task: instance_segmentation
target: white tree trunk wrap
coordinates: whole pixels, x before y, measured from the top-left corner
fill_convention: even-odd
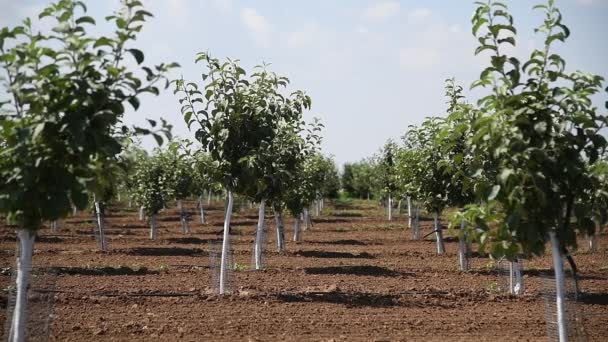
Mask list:
[[[387,206],[388,214],[388,221],[392,221],[392,198],[390,193],[388,196],[388,208]]]
[[[98,230],[101,250],[105,252],[107,250],[106,246],[105,233],[104,221],[104,217],[102,209],[102,206],[100,202],[96,201],[94,204],[96,213]]]
[[[514,261],[510,262],[510,268],[509,293],[515,295],[519,295],[523,293],[523,280],[521,266],[519,259],[515,259]]]
[[[141,206],[139,210],[139,220],[142,221],[144,220],[145,214],[145,207],[143,206]]]
[[[296,215],[294,219],[294,230],[293,241],[296,242],[301,241],[301,237],[300,226],[301,221],[299,217],[299,215]]]
[[[204,210],[203,203],[203,197],[201,194],[198,199],[198,203],[199,207],[201,224],[205,224],[206,222]]]
[[[33,246],[35,238],[35,233],[20,228],[17,232],[19,243],[19,254],[17,258],[17,272],[16,285],[17,289],[16,300],[9,336],[9,342],[21,342],[25,341],[27,318],[27,292],[32,262]]]
[[[51,223],[51,229],[52,233],[56,234],[57,232],[58,234],[58,222],[57,220],[53,220]]]
[[[156,215],[154,214],[150,216],[150,231],[149,238],[152,240],[156,240],[157,234]]]
[[[310,227],[309,225],[310,221],[309,212],[308,208],[304,208],[302,217],[303,215],[304,227],[304,231],[308,230]]]
[[[275,220],[277,239],[277,250],[279,253],[284,251],[285,247],[284,246],[284,225],[282,215],[283,214],[275,209],[273,209]]]
[[[408,228],[412,228],[412,221],[411,198],[409,195],[407,198],[407,202],[408,220]]]
[[[461,231],[459,239],[458,252],[460,271],[469,271],[470,267],[468,256],[468,252],[469,250],[468,246],[467,235],[464,231],[466,223],[463,220],[461,223]]]
[[[589,250],[589,252],[595,252],[597,249],[597,235],[593,234],[595,235],[588,236]]]
[[[263,241],[264,230],[265,210],[265,199],[262,199],[259,206],[258,221],[256,232],[256,236],[254,249],[255,257],[255,269],[258,270],[262,269],[263,265],[262,263]]]
[[[557,318],[559,342],[567,342],[568,340],[566,311],[564,277],[562,255],[559,242],[554,231],[548,233],[549,235],[551,244],[553,263],[554,264],[556,288],[556,296]]]
[[[419,207],[415,207],[414,210],[414,215],[412,224],[413,234],[413,239],[416,240],[420,240],[421,236],[420,237],[419,217]]]
[[[445,248],[443,240],[442,230],[441,230],[438,216],[438,212],[434,213],[434,229],[436,237],[437,250],[437,254],[444,254],[445,252]]]
[[[132,199],[130,196],[128,203],[128,208],[131,208],[132,206]]]
[[[180,217],[180,221],[181,225],[182,233],[186,234],[190,232],[185,211],[184,210],[183,204],[182,200],[177,200],[177,205]]]
[[[72,216],[76,216],[78,211],[76,206],[73,205],[72,208]]]
[[[229,236],[230,222],[233,206],[234,201],[232,192],[228,190],[228,202],[225,216],[223,236],[222,251],[220,269],[220,276],[219,293],[224,294],[226,290],[226,272],[228,265],[228,258]]]
[[[212,193],[210,189],[208,192],[207,201],[207,205],[210,206],[211,204],[212,197]]]

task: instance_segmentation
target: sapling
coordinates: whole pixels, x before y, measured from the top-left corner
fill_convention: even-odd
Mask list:
[[[217,181],[227,188],[228,200],[224,224],[219,291],[223,295],[226,290],[226,272],[229,241],[229,230],[234,198],[233,192],[247,193],[256,181],[259,174],[255,168],[262,148],[270,145],[276,134],[276,127],[279,123],[275,112],[271,110],[266,90],[256,85],[266,84],[264,72],[254,73],[248,78],[244,69],[240,67],[238,61],[230,60],[223,63],[205,53],[198,53],[196,62],[203,61],[206,65],[206,70],[202,77],[204,86],[200,88],[196,83],[175,80],[176,93],[180,94],[181,111],[189,129],[194,122],[197,126],[195,134],[196,139],[202,146],[203,151],[208,152],[218,172]],[[277,84],[286,84],[286,78],[276,78]],[[310,101],[306,100],[303,104],[306,109]]]
[[[0,29],[0,67],[3,73],[1,78],[6,97],[0,98],[0,179],[0,212],[6,213],[11,223],[16,225],[20,248],[17,260],[17,289],[15,309],[9,331],[9,341],[22,342],[26,336],[27,291],[35,236],[43,221],[54,220],[67,216],[73,209],[72,205],[79,210],[86,209],[88,202],[87,193],[95,188],[97,167],[92,161],[114,158],[121,150],[122,135],[130,130],[120,124],[128,102],[137,110],[139,103],[138,96],[146,92],[158,94],[159,90],[154,85],[172,65],[160,65],[153,69],[145,67],[141,71],[147,73],[146,80],[142,82],[127,65],[133,65],[126,59],[133,57],[138,66],[144,61],[143,51],[127,47],[136,37],[150,13],[142,9],[141,2],[129,0],[122,1],[122,10],[105,19],[116,27],[114,36],[94,36],[86,31],[95,24],[94,18],[83,14],[87,9],[81,1],[61,0],[46,7],[38,17],[43,23],[41,32],[33,32],[31,19],[25,19],[20,27]]]
[[[606,193],[601,185],[603,178],[590,170],[599,160],[608,145],[601,131],[608,121],[593,105],[591,97],[602,90],[603,77],[578,71],[572,73],[566,72],[566,62],[554,49],[553,45],[568,38],[570,31],[562,22],[563,18],[553,0],[534,7],[544,12],[544,20],[535,32],[542,34],[545,42],[540,49],[534,50],[525,62],[505,53],[505,46],[515,45],[516,36],[512,18],[504,4],[492,1],[480,3],[472,19],[473,32],[480,44],[475,53],[489,54],[490,63],[473,86],[488,88],[488,94],[479,102],[480,114],[473,122],[474,134],[467,139],[470,155],[483,177],[475,185],[478,202],[467,206],[457,220],[477,223],[466,227],[468,231],[478,241],[481,249],[488,248],[494,257],[504,256],[513,261],[520,255],[540,255],[544,253],[546,243],[550,241],[556,278],[559,341],[568,341],[565,309],[562,254],[564,249],[577,246],[577,232],[593,235],[597,228],[593,218],[606,216]]]

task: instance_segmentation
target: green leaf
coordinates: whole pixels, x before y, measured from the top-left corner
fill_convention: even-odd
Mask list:
[[[140,106],[140,102],[138,98],[134,96],[130,97],[129,97],[128,101],[132,106],[135,109],[133,110],[138,110],[139,106]]]
[[[108,46],[112,47],[114,42],[110,39],[106,37],[100,37],[100,38],[96,40],[93,46],[95,48],[102,46]]]
[[[89,16],[84,16],[79,18],[74,22],[77,24],[88,23],[94,25],[96,24],[95,19]]]
[[[140,64],[144,61],[144,55],[142,51],[138,49],[128,49],[127,51],[133,55],[137,63]]]

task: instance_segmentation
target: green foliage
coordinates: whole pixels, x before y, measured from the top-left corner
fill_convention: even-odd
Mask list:
[[[143,63],[144,53],[129,46],[136,37],[150,13],[143,10],[140,1],[124,0],[122,9],[105,19],[116,28],[113,36],[94,36],[86,31],[96,20],[85,15],[86,7],[81,1],[60,0],[44,9],[39,18],[53,27],[50,31],[33,33],[31,19],[24,20],[22,25],[14,28],[3,27],[0,31],[0,61],[7,98],[0,98],[0,211],[6,213],[11,221],[26,229],[38,229],[43,220],[55,220],[68,214],[72,203],[81,209],[87,206],[87,191],[99,188],[98,175],[105,172],[99,168],[114,161],[121,150],[121,138],[129,129],[121,124],[126,102],[137,109],[139,105],[139,96],[144,93],[158,94],[159,90],[155,84],[162,80],[165,72],[176,65],[158,65],[152,69],[141,65],[141,72],[146,74],[144,82],[127,66],[129,57],[133,57],[139,66]],[[136,133],[158,133],[143,129],[136,129]]]
[[[202,77],[203,86],[199,87],[196,83],[188,83],[183,80],[175,81],[176,93],[181,95],[180,102],[184,119],[189,127],[196,122],[195,138],[202,144],[203,150],[209,153],[219,172],[219,181],[232,191],[249,194],[256,191],[251,190],[252,186],[259,187],[260,174],[266,174],[266,156],[263,152],[268,150],[276,136],[280,125],[291,125],[297,133],[302,111],[310,107],[310,98],[299,90],[286,97],[279,92],[279,88],[287,85],[288,79],[267,71],[265,66],[257,68],[251,76],[247,77],[245,70],[239,66],[238,61],[228,60],[224,64],[205,53],[198,53],[196,62],[202,61],[206,63],[206,70]]]
[[[155,215],[167,205],[167,201],[175,196],[175,192],[172,182],[172,173],[167,169],[166,156],[158,151],[153,157],[145,157],[138,160],[133,177],[133,195],[135,200],[139,205],[144,207],[148,216]]]
[[[489,52],[490,64],[472,86],[492,89],[478,104],[480,114],[472,124],[473,135],[467,139],[468,149],[474,153],[473,164],[479,174],[485,174],[474,187],[481,205],[472,205],[455,220],[465,219],[478,225],[470,226],[483,246],[488,246],[493,255],[511,257],[519,253],[543,254],[548,231],[555,231],[562,246],[576,246],[576,231],[593,234],[596,227],[591,217],[605,218],[606,213],[603,168],[598,162],[606,147],[606,140],[600,131],[608,121],[592,104],[591,96],[602,91],[603,77],[580,72],[566,73],[564,59],[552,50],[557,41],[565,41],[570,32],[562,22],[562,15],[551,0],[545,4],[534,7],[544,13],[545,18],[536,31],[544,37],[545,44],[542,48],[533,52],[528,60],[523,63],[504,53],[505,45],[515,45],[516,32],[511,15],[503,4],[491,1],[480,4],[472,20],[473,32],[481,44],[475,53]]]
[[[382,197],[394,194],[397,189],[396,163],[396,156],[398,149],[397,145],[390,139],[383,147],[376,159],[374,164],[375,168],[375,176],[376,188]]]

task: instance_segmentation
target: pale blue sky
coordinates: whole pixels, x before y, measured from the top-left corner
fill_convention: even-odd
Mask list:
[[[470,30],[470,18],[474,8],[473,1],[456,0],[430,1],[352,0],[263,1],[242,0],[146,0],[145,4],[155,16],[144,28],[136,46],[145,51],[147,62],[177,61],[183,68],[175,75],[198,81],[202,68],[193,64],[194,53],[208,50],[213,56],[239,58],[244,66],[250,67],[263,61],[271,63],[274,70],[289,77],[292,82],[292,89],[304,89],[313,99],[313,108],[305,118],[320,117],[325,125],[323,149],[326,153],[334,155],[339,164],[370,156],[389,138],[398,139],[410,124],[420,123],[425,116],[440,115],[445,112],[444,79],[454,76],[467,89],[486,63],[483,58],[473,58],[475,42]],[[608,33],[608,0],[556,0],[573,34],[565,46],[560,46],[559,51],[566,59],[570,70],[580,69],[608,77],[606,33]],[[524,58],[541,41],[534,38],[533,29],[542,19],[541,14],[530,9],[540,1],[504,0],[510,7],[519,31],[518,46],[513,53]],[[139,113],[127,116],[128,123],[144,123],[144,118],[163,116],[175,125],[174,134],[185,137],[191,137],[180,116],[177,100],[169,90],[158,98],[145,98]],[[0,26],[13,25],[21,18],[38,12],[48,1],[29,0],[0,0]],[[100,20],[114,9],[118,0],[89,0],[89,14]],[[602,94],[597,103],[602,109],[607,96]]]

